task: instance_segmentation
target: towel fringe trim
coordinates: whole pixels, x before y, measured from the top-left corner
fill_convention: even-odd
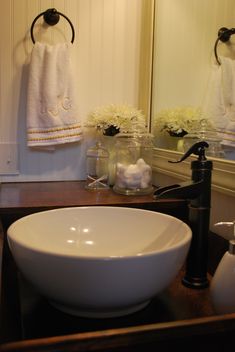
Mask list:
[[[28,138],[28,142],[37,141],[41,141],[54,140],[64,138],[78,137],[82,137],[82,133],[76,133],[74,134],[60,135],[47,137],[33,138]]]
[[[58,127],[47,129],[28,129],[27,132],[29,134],[35,134],[46,133],[50,133],[62,131],[71,130],[81,128],[81,125],[72,125],[74,126],[64,127]]]
[[[82,139],[83,135],[81,127],[81,125],[77,125],[75,126],[71,126],[63,128],[61,127],[47,129],[41,130],[28,130],[27,133],[27,142],[28,146],[42,146],[53,145],[72,142],[80,141]]]

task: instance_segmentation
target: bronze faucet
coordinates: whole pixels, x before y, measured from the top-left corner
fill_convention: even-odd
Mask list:
[[[184,154],[180,160],[171,162],[176,163],[181,162],[192,154],[194,154],[198,156],[197,160],[193,160],[191,163],[192,174],[191,181],[188,181],[160,188],[155,191],[154,196],[155,200],[162,198],[171,198],[184,199],[188,200],[189,212],[189,225],[192,231],[192,239],[186,263],[186,270],[185,275],[182,281],[185,286],[192,288],[204,288],[208,286],[207,270],[208,252],[208,237],[210,217],[211,191],[211,174],[213,166],[212,161],[208,160],[205,155],[205,148],[209,147],[208,143],[204,141],[201,141],[196,143]]]

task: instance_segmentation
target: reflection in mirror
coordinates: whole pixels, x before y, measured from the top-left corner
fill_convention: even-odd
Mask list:
[[[155,11],[153,78],[151,117],[152,132],[155,136],[155,145],[159,148],[183,151],[199,139],[206,139],[210,145],[208,155],[214,157],[235,160],[235,35],[230,37],[226,43],[218,39],[218,32],[221,27],[231,28],[235,27],[235,5],[234,0],[156,0]],[[221,66],[217,61],[213,50],[217,40],[217,53]]]

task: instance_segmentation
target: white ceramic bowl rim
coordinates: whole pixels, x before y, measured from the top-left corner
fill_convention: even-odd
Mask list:
[[[157,253],[161,254],[161,253],[173,251],[179,247],[186,244],[191,240],[192,236],[192,232],[189,226],[185,223],[177,218],[170,215],[153,211],[136,208],[121,207],[111,206],[82,206],[80,207],[67,207],[59,208],[37,212],[23,217],[16,221],[9,227],[7,231],[7,235],[20,246],[27,248],[36,253],[42,253],[59,257],[66,257],[73,258],[81,260],[91,260],[106,261],[110,260],[115,261],[126,259],[124,260],[130,260],[137,257],[140,258],[144,258],[153,256]],[[97,209],[102,209],[105,211],[112,208],[114,210],[126,209],[129,212],[140,213],[145,212],[155,214],[159,214],[163,217],[174,220],[178,226],[182,226],[185,230],[185,232],[181,239],[175,244],[170,247],[162,249],[156,249],[152,251],[142,253],[127,255],[107,256],[109,255],[99,256],[85,256],[77,254],[62,253],[56,252],[50,249],[43,249],[35,248],[33,245],[23,242],[20,237],[14,236],[14,228],[20,223],[26,222],[29,218],[38,217],[46,213],[51,213],[69,211],[72,209],[74,210]]]

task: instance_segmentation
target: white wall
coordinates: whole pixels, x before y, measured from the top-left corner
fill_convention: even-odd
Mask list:
[[[1,15],[0,31],[0,165],[1,181],[27,181],[84,179],[85,175],[85,154],[87,146],[86,140],[76,144],[69,144],[58,147],[54,152],[31,151],[26,144],[25,114],[28,65],[33,44],[30,37],[30,29],[32,22],[37,15],[49,8],[55,8],[69,17],[75,27],[75,41],[73,47],[73,62],[76,68],[74,72],[76,79],[78,91],[77,98],[80,118],[84,122],[89,111],[97,106],[112,103],[126,103],[139,107],[140,85],[140,74],[141,46],[144,8],[146,3],[152,1],[139,0],[6,0],[0,0]],[[71,39],[71,30],[69,25],[62,17],[55,27],[43,27],[43,20],[41,16],[35,25],[34,35],[35,39],[52,43]],[[13,175],[18,169],[19,173],[13,176],[3,174],[9,172]]]

